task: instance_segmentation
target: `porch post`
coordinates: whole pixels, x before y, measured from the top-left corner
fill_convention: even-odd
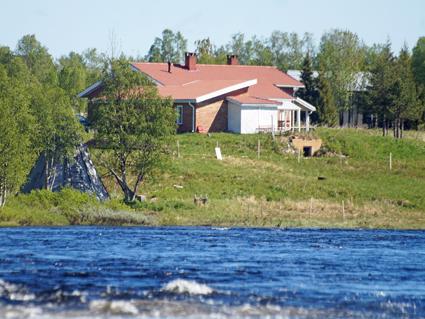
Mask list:
[[[294,132],[295,130],[295,114],[293,110],[289,111],[291,112],[291,131]]]
[[[300,109],[298,110],[297,111],[297,120],[298,132],[302,131],[301,130],[301,109]]]
[[[310,126],[310,112],[308,111],[306,111],[306,131],[309,132]]]

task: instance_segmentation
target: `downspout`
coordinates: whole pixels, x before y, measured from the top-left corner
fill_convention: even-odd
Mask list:
[[[193,105],[189,102],[188,104],[192,109],[192,132],[195,132],[195,106]]]

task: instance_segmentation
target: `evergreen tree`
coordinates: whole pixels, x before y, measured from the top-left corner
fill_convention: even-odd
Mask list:
[[[391,51],[391,44],[387,42],[377,56],[376,60],[371,69],[371,76],[368,91],[368,101],[369,107],[379,117],[383,130],[383,135],[386,136],[388,132],[389,123],[393,119],[391,110],[394,109],[398,92],[397,91],[395,59]]]
[[[314,78],[313,69],[313,62],[310,53],[307,53],[304,59],[301,74],[301,81],[305,87],[301,89],[297,92],[299,97],[313,105],[317,105],[318,103],[319,93],[317,87],[317,79]]]
[[[394,120],[393,126],[394,132],[394,137],[401,138],[403,132],[405,120],[409,120],[414,121],[419,119],[421,114],[420,105],[417,98],[417,94],[414,76],[412,70],[411,57],[406,46],[402,48],[402,49],[396,62],[395,69],[396,74],[395,77],[395,91],[396,95],[393,107],[390,109],[392,117]]]
[[[412,60],[412,67],[415,80],[418,86],[422,86],[425,87],[425,37],[420,37],[422,38],[419,38],[416,45],[413,49]]]
[[[413,49],[412,60],[412,64],[413,74],[415,79],[417,91],[420,107],[422,115],[421,117],[423,122],[425,122],[425,36],[418,39],[416,46]]]
[[[319,90],[318,109],[319,122],[323,125],[334,127],[338,125],[338,110],[334,99],[334,95],[332,93],[328,78],[326,78],[326,72],[319,72],[318,85]]]

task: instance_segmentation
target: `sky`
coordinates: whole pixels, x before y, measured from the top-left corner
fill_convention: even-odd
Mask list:
[[[188,49],[193,50],[195,40],[208,37],[217,45],[226,44],[234,33],[242,32],[249,36],[267,37],[275,30],[300,33],[311,32],[318,44],[323,33],[335,28],[352,30],[367,44],[386,42],[388,38],[393,42],[393,50],[397,51],[406,43],[412,49],[419,36],[425,36],[425,0],[228,0],[192,1],[150,0],[152,1],[134,0],[2,0],[0,15],[0,44],[14,49],[18,40],[25,34],[35,34],[38,40],[57,58],[72,51],[81,52],[88,48],[96,48],[101,52],[110,52],[111,40],[120,51],[132,56],[145,55],[156,36],[160,36],[163,29],[169,28],[175,31],[181,31],[188,40]]]

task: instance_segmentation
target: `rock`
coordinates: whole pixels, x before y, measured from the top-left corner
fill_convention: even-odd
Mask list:
[[[174,184],[173,187],[177,189],[183,189],[183,186],[182,185]]]
[[[159,199],[155,196],[153,196],[152,198],[151,196],[150,202],[157,202],[158,200]]]
[[[136,200],[140,202],[145,202],[146,200],[146,196],[144,195],[136,195]]]

